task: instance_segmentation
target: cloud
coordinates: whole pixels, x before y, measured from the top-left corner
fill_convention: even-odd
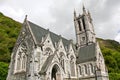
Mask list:
[[[118,33],[117,33],[120,29],[120,22],[119,24],[120,16],[120,4],[119,6],[120,0],[115,0],[117,1],[111,0],[58,0],[34,0],[36,1],[30,0],[17,0],[19,1],[13,0],[1,0],[0,7],[0,11],[4,13],[6,15],[12,17],[12,18],[21,22],[23,22],[24,18],[24,17],[27,13],[28,17],[28,21],[29,20],[45,28],[49,28],[52,31],[58,34],[60,34],[69,39],[75,39],[75,34],[73,18],[73,12],[74,8],[76,9],[77,13],[77,14],[82,13],[82,7],[84,3],[86,10],[89,10],[91,14],[93,19],[93,23],[95,28],[96,36],[98,37],[110,39],[114,39]]]
[[[95,28],[95,30],[97,37],[99,37],[107,39],[114,39],[118,31],[119,29],[120,31],[120,23],[118,21],[120,18],[120,14],[119,16],[120,11],[120,7],[119,9],[120,5],[118,4],[120,1],[118,0],[117,1],[111,0],[96,0],[98,1],[94,0],[83,0],[83,2],[85,2],[87,9],[89,9],[91,13],[93,19],[93,23]]]
[[[4,13],[4,14],[9,16],[15,19],[16,20],[22,21],[24,19],[22,19],[25,14],[23,10],[22,9],[18,9],[16,10],[13,8],[9,6],[2,6],[0,9],[0,11]]]
[[[115,40],[119,42],[120,44],[120,31],[115,38]]]
[[[73,0],[58,0],[60,1],[53,0],[53,4],[54,5],[50,6],[50,12],[52,16],[53,19],[54,17],[55,21],[49,25],[53,25],[49,28],[52,28],[50,29],[56,33],[61,34],[66,37],[70,39],[71,38],[75,38],[75,33],[73,19],[73,15],[74,9],[77,3],[78,2],[76,2]]]

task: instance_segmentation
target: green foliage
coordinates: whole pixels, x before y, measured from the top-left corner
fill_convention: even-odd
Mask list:
[[[0,80],[6,80],[6,78],[8,70],[8,65],[10,61],[10,56],[12,52],[13,47],[16,41],[18,35],[18,31],[19,32],[21,27],[21,23],[17,22],[12,19],[5,16],[1,13],[0,14]]]
[[[18,32],[20,31],[21,25],[20,23],[15,21],[12,19],[5,16],[1,13],[0,14],[0,61],[4,62],[8,62],[9,64],[10,60],[10,54],[12,51],[14,45],[16,41],[17,35],[18,37]]]
[[[106,65],[107,65],[109,73],[112,72],[116,72],[118,68],[116,60],[111,56],[105,56]]]
[[[98,41],[99,41],[102,52],[105,59],[105,62],[108,69],[110,80],[120,80],[120,44],[117,42],[113,40],[108,40],[98,39]]]
[[[6,80],[7,75],[8,71],[8,63],[2,62],[0,62],[0,80]]]
[[[119,74],[117,73],[109,73],[109,76],[110,80],[120,80],[120,72]]]

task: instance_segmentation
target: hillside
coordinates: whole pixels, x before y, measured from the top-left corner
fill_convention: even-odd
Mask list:
[[[8,69],[8,66],[10,61],[10,57],[13,47],[15,43],[21,27],[22,26],[21,23],[17,22],[10,18],[5,16],[1,13],[0,14],[0,80],[6,80],[7,73]],[[108,68],[109,73],[110,77],[110,80],[120,80],[120,44],[117,42],[113,40],[106,40],[98,38],[99,39],[97,39],[100,44],[101,49],[105,58],[106,65]]]
[[[117,42],[113,40],[104,40],[99,38],[97,39],[100,45],[103,55],[104,56],[106,65],[108,69],[110,80],[120,80],[120,44]]]
[[[0,80],[6,80],[6,77],[8,69],[8,65],[10,61],[10,57],[12,50],[13,47],[16,41],[17,35],[18,37],[18,32],[20,31],[21,23],[17,22],[10,18],[5,16],[1,13],[0,14]]]

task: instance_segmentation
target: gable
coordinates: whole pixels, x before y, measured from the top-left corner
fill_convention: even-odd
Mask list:
[[[58,51],[61,52],[65,52],[65,47],[61,38],[58,43]]]
[[[69,46],[69,52],[68,50],[69,54],[69,57],[72,56],[76,57],[75,53],[72,42]]]
[[[44,37],[42,43],[44,44],[43,48],[43,52],[46,48],[51,48],[51,49],[54,53],[55,49],[54,46],[49,33],[48,33],[45,38]]]
[[[32,46],[36,43],[35,42],[29,28],[26,23],[26,19],[23,24],[22,28],[17,39],[17,40],[13,49],[14,54],[15,53],[18,47],[21,43],[22,42],[28,42],[26,43]]]

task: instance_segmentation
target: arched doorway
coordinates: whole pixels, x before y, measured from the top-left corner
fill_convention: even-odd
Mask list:
[[[59,66],[56,64],[55,64],[52,69],[51,80],[61,80],[61,75]]]

